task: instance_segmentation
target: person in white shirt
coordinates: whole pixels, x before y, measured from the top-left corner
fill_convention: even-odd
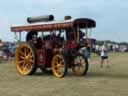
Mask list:
[[[103,64],[105,61],[106,60],[107,65],[109,68],[108,63],[108,50],[106,42],[104,42],[103,46],[101,48],[101,69],[103,66]]]

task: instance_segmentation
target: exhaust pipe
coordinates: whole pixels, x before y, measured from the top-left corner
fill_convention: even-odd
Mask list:
[[[43,22],[53,21],[54,20],[54,16],[52,15],[46,15],[42,16],[30,17],[27,18],[27,22],[30,23]]]

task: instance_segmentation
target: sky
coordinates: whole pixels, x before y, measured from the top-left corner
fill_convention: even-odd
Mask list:
[[[45,15],[52,14],[54,15],[56,20],[63,20],[64,18],[64,16],[68,15],[72,16],[73,19],[82,17],[94,19],[96,22],[96,28],[92,29],[91,37],[96,39],[99,40],[110,40],[118,42],[128,42],[128,11],[127,13],[128,7],[128,0],[0,0],[0,39],[2,39],[4,41],[13,41],[15,40],[15,36],[13,32],[10,31],[10,27],[17,24],[21,24],[22,25],[27,24],[26,19],[27,17]],[[25,32],[22,37],[23,40],[25,37]]]

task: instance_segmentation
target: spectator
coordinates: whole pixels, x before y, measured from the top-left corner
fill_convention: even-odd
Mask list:
[[[79,52],[83,54],[85,57],[85,59],[86,57],[89,63],[90,61],[91,53],[91,49],[88,43],[86,42],[85,46],[81,48]]]
[[[15,52],[16,48],[16,45],[13,43],[11,43],[8,48],[10,55],[10,57],[14,57]]]
[[[2,50],[0,48],[0,62],[1,62],[3,58],[3,54],[4,54]]]
[[[101,69],[103,66],[103,64],[105,61],[106,60],[107,65],[109,68],[108,63],[108,50],[106,42],[104,42],[103,46],[101,48]]]
[[[90,63],[91,51],[91,47],[89,46],[87,46],[87,54],[88,60]]]

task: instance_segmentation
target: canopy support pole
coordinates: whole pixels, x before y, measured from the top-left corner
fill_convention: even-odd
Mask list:
[[[85,29],[86,33],[86,39],[88,39],[88,32],[87,25]]]
[[[19,42],[21,42],[21,32],[19,32]]]
[[[79,44],[80,34],[80,30],[78,25],[77,27],[77,41]]]

